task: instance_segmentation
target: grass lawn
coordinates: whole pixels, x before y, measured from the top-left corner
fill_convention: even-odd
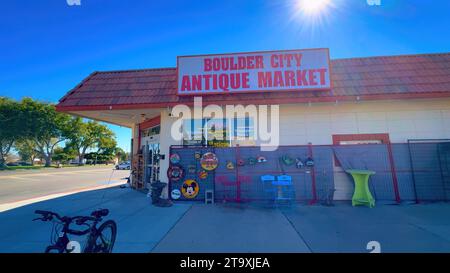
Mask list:
[[[49,168],[57,168],[56,164],[49,167],[45,167],[44,165],[35,165],[33,166],[6,166],[6,168],[0,168],[0,171],[6,171],[11,170],[9,171],[18,170],[33,170]],[[90,167],[103,166],[107,166],[102,164],[92,165],[83,165],[69,164],[67,165],[63,165],[62,168],[66,168],[83,167]]]

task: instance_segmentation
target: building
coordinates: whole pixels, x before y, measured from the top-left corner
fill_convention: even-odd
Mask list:
[[[56,107],[58,111],[132,128],[133,132],[133,154],[137,156],[141,151],[158,150],[166,157],[160,161],[159,174],[161,180],[167,182],[167,172],[170,166],[169,155],[176,153],[183,158],[188,155],[190,161],[185,163],[183,180],[188,178],[195,152],[204,153],[213,149],[218,157],[220,166],[204,185],[216,191],[216,198],[243,200],[258,199],[259,182],[261,174],[286,173],[292,168],[293,180],[299,180],[296,199],[315,202],[329,197],[328,193],[333,191],[332,200],[350,200],[354,185],[342,168],[375,168],[377,172],[372,181],[378,200],[398,201],[411,200],[448,200],[450,196],[450,158],[447,146],[450,135],[450,53],[339,59],[315,62],[318,58],[326,59],[328,52],[317,51],[281,51],[215,55],[228,63],[214,63],[214,55],[179,57],[177,67],[137,70],[94,72],[64,96]],[[250,140],[239,142],[225,141],[225,147],[202,147],[206,140],[196,141],[192,138],[205,132],[197,132],[195,122],[191,122],[192,130],[186,129],[190,122],[184,122],[184,139],[176,141],[171,136],[171,127],[178,120],[169,113],[176,105],[183,104],[193,107],[193,93],[202,95],[203,106],[214,104],[222,106],[230,104],[279,105],[280,150],[264,153],[267,160],[273,155],[273,162],[258,171],[248,165],[239,167],[237,153],[246,154],[244,160],[260,155],[258,139],[251,139],[253,127],[251,120],[246,119],[241,129]],[[287,80],[275,87],[264,89],[267,79],[259,83],[259,89],[240,93],[248,75],[238,74],[234,77],[235,90],[231,92],[212,92],[204,94],[195,90],[203,86],[192,75],[191,82],[186,82],[176,73],[201,74],[196,67],[197,58],[203,58],[206,70],[219,73],[222,68],[239,70],[239,56],[257,56],[246,65],[242,65],[242,71],[263,71],[258,65],[266,60],[258,60],[258,56],[266,54],[287,54],[291,52],[301,54],[307,62],[301,65],[314,70],[317,85],[288,88]],[[315,168],[294,170],[294,167],[280,167],[276,159],[290,152],[296,152],[304,159],[312,157],[316,163]],[[231,126],[214,132],[230,131],[236,133],[239,129]],[[180,183],[170,183],[169,191],[182,187]],[[230,161],[236,164],[235,169],[227,168],[224,163]],[[203,200],[204,191],[200,190],[194,199]],[[196,177],[199,170],[197,165],[191,179]],[[144,182],[152,181],[148,171]],[[302,82],[292,78],[292,84]],[[179,93],[182,85],[186,94]],[[265,71],[275,71],[273,66]],[[205,58],[210,59],[211,63],[206,63]],[[239,77],[241,86],[236,85]],[[227,184],[231,189],[223,189]]]

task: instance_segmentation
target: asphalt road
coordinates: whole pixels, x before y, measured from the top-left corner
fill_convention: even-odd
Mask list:
[[[130,171],[122,170],[113,170],[113,165],[101,166],[76,167],[57,169],[23,170],[13,171],[0,171],[0,204],[10,203],[30,199],[41,197],[49,195],[75,191],[121,182],[123,178],[127,177]]]

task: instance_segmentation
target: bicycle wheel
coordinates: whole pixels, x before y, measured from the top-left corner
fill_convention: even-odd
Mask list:
[[[98,230],[97,233],[96,237],[91,241],[93,245],[89,246],[87,252],[96,253],[111,253],[115,242],[117,230],[117,227],[115,222],[111,220],[108,220],[101,225]]]

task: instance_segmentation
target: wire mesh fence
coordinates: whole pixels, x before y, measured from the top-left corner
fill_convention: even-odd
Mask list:
[[[226,147],[222,148],[186,146],[171,146],[170,155],[177,154],[180,160],[175,164],[183,169],[185,174],[182,178],[175,181],[169,178],[169,189],[182,191],[184,180],[196,181],[199,188],[194,198],[182,194],[178,200],[189,200],[204,201],[206,190],[214,191],[215,202],[229,201],[236,202],[268,202],[289,194],[292,202],[311,204],[317,203],[330,204],[335,200],[350,200],[354,189],[352,177],[345,171],[353,169],[375,171],[369,181],[369,188],[375,199],[392,202],[411,201],[449,201],[450,195],[450,141],[444,140],[422,142],[410,142],[401,144],[319,145],[293,146],[281,146],[273,151],[261,151],[259,147]],[[208,152],[215,154],[218,163],[216,168],[205,172],[202,167],[201,156]],[[271,191],[267,191],[267,184],[263,181],[265,176],[273,176],[275,181],[283,175],[291,181],[284,183],[272,182],[274,186]]]

